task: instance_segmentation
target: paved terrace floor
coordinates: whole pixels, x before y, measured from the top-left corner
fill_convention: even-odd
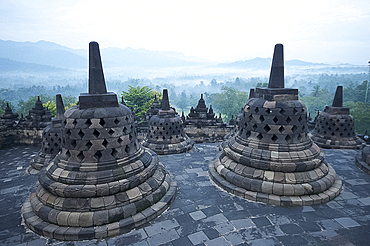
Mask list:
[[[178,154],[169,156],[160,156],[160,160],[174,176],[178,183],[177,195],[170,208],[159,217],[142,227],[124,235],[102,241],[62,242],[41,237],[25,228],[21,215],[21,207],[27,196],[34,191],[37,180],[37,174],[28,174],[29,161],[37,152],[39,148],[22,146],[0,151],[0,245],[124,245],[146,246],[151,245],[171,245],[175,246],[200,245],[219,246],[240,245],[370,245],[370,176],[361,171],[355,164],[354,156],[358,151],[350,150],[325,150],[327,160],[334,168],[343,181],[344,187],[342,194],[333,201],[321,205],[287,208],[250,202],[222,191],[211,182],[207,172],[209,163],[218,152],[217,148],[218,144],[196,144],[191,153]]]

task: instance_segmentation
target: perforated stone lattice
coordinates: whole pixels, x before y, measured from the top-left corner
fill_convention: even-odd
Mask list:
[[[353,117],[350,115],[326,115],[327,117],[323,115],[319,115],[318,120],[317,127],[315,130],[317,133],[324,136],[324,138],[334,138],[332,139],[339,138],[354,137],[355,135],[354,128],[354,124]]]
[[[68,118],[64,120],[63,124],[65,136],[64,145],[65,151],[62,156],[65,161],[84,162],[105,161],[109,161],[120,158],[126,157],[136,152],[140,148],[136,139],[136,131],[133,125],[134,124],[132,115],[127,115],[125,116],[117,117],[85,119],[73,118]]]
[[[243,138],[251,137],[263,141],[271,143],[284,144],[299,143],[307,139],[307,126],[306,128],[307,119],[306,108],[302,104],[297,107],[289,108],[278,107],[278,105],[274,108],[268,108],[250,105],[246,105],[241,122],[239,135]]]

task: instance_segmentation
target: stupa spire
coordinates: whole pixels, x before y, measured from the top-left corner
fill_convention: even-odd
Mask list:
[[[99,46],[97,42],[93,41],[89,43],[89,94],[106,94],[107,92],[104,76],[101,59],[100,53]]]
[[[162,110],[170,110],[169,100],[168,96],[168,92],[167,89],[163,89],[163,96],[161,104],[162,108]]]
[[[56,118],[58,119],[62,119],[64,117],[65,109],[63,101],[61,94],[57,94],[56,97]]]
[[[274,53],[272,61],[272,65],[271,68],[269,81],[268,88],[284,88],[284,64],[283,49],[283,45],[281,44],[276,44],[274,49]]]
[[[341,86],[337,86],[336,92],[334,98],[333,102],[332,107],[343,107],[343,87]]]

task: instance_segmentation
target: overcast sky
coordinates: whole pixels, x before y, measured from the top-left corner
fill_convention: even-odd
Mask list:
[[[271,57],[275,43],[284,43],[285,59],[297,59],[314,62],[345,62],[366,65],[370,57],[370,0],[338,0],[334,1],[322,0],[291,1],[277,0],[269,1],[243,0],[239,1],[227,0],[223,1],[211,0],[179,1],[175,0],[163,1],[152,0],[148,1],[133,0],[125,1],[62,0],[0,0],[0,39],[18,41],[33,41],[44,40],[53,42],[72,48],[88,48],[88,41],[98,41],[101,47],[142,48],[149,50],[181,52],[186,55],[199,57],[217,61],[229,61],[259,57]]]

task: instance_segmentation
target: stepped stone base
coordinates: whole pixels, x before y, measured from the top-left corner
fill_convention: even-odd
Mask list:
[[[319,147],[327,149],[363,149],[366,145],[366,143],[358,137],[356,136],[357,137],[348,138],[348,140],[347,141],[344,137],[343,139],[339,141],[340,140],[327,139],[322,136],[315,135],[309,134],[311,138]]]
[[[121,234],[127,233],[140,226],[157,217],[168,208],[170,204],[174,199],[177,188],[177,184],[173,177],[166,173],[166,179],[169,183],[165,181],[166,193],[159,201],[148,207],[140,211],[140,203],[146,203],[151,201],[137,200],[138,204],[134,202],[128,205],[124,208],[109,209],[104,211],[80,213],[72,212],[60,212],[59,214],[53,209],[44,205],[39,201],[38,196],[47,194],[38,189],[38,194],[32,193],[22,207],[22,215],[27,226],[33,231],[43,236],[59,240],[75,241],[80,240],[102,239],[117,236]],[[45,217],[51,220],[56,219],[58,223],[63,224],[63,219],[65,225],[63,226],[47,222],[42,218]],[[101,224],[105,221],[113,220],[117,217],[122,217],[122,219],[113,223]],[[89,226],[91,223],[97,225]],[[37,211],[38,215],[34,212]]]
[[[249,182],[244,182],[247,178],[232,172],[222,165],[218,156],[209,166],[209,174],[212,180],[220,187],[230,193],[248,200],[256,202],[260,202],[273,205],[284,206],[309,206],[317,204],[325,203],[334,199],[340,194],[342,187],[342,182],[337,176],[333,168],[328,164],[329,171],[328,176],[333,176],[334,182],[330,188],[318,194],[294,195],[295,190],[292,185],[287,185],[288,189],[280,184],[276,185],[276,188],[274,187],[275,183],[250,179],[249,185],[254,187],[252,189],[260,191],[252,191],[235,185],[228,181],[233,178],[235,180],[240,179],[241,186]],[[268,193],[273,190],[275,194]],[[282,195],[276,195],[276,193],[280,193]],[[304,184],[302,188],[304,188]]]
[[[356,165],[365,172],[370,175],[370,146],[366,146],[362,151],[357,154],[355,158],[356,162]]]
[[[35,158],[31,159],[30,163],[31,167],[37,170],[41,170],[44,166],[46,166],[54,159],[56,155],[52,154],[46,154],[40,150],[37,154]]]
[[[178,143],[166,144],[162,144],[160,140],[156,143],[150,143],[147,138],[142,141],[141,144],[142,146],[150,149],[157,153],[158,155],[162,155],[175,154],[183,153],[191,149],[192,149],[193,145],[194,145],[194,141],[188,137],[183,141]]]

